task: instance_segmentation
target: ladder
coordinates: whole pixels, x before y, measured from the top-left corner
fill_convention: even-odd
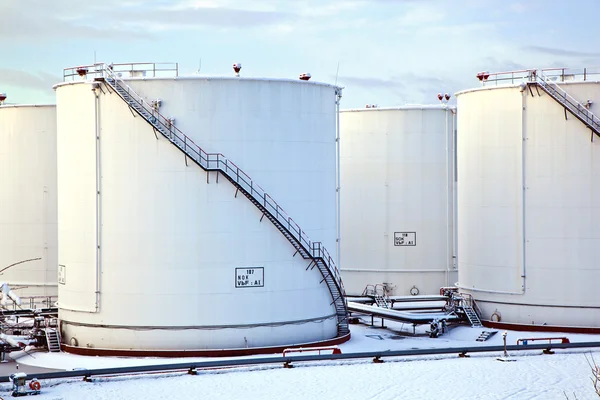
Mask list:
[[[483,326],[481,321],[474,309],[470,306],[463,303],[462,308],[466,315],[472,327],[479,327]]]
[[[374,299],[378,307],[390,309],[388,308],[391,308],[391,305],[389,301],[389,297],[386,295],[374,294]]]
[[[600,136],[600,118],[595,115],[585,106],[571,96],[557,84],[546,76],[539,70],[531,70],[529,77],[530,81],[538,86],[552,98],[560,104],[590,129],[598,136]]]
[[[222,174],[240,192],[263,213],[292,245],[298,254],[310,261],[307,270],[317,267],[323,277],[321,281],[326,283],[332,297],[330,305],[334,305],[336,312],[338,336],[344,336],[349,334],[347,302],[345,296],[345,291],[339,270],[328,252],[321,242],[312,242],[306,234],[282,208],[257,184],[244,172],[221,153],[206,153],[187,136],[172,124],[172,120],[165,118],[119,77],[106,64],[99,64],[103,78],[94,78],[98,82],[104,82],[123,100],[127,103],[131,110],[139,115],[156,130],[205,171],[216,171]]]
[[[50,352],[61,352],[60,337],[58,330],[53,328],[46,328],[44,329],[48,350]]]

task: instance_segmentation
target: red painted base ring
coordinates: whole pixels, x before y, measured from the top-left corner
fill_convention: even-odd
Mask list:
[[[560,332],[571,333],[594,334],[600,334],[600,327],[580,327],[564,326],[542,325],[519,324],[515,323],[509,323],[489,321],[482,321],[483,325],[489,328],[518,331],[539,332]]]
[[[282,353],[284,349],[291,348],[321,346],[329,346],[341,344],[349,340],[351,335],[349,333],[346,335],[323,341],[314,342],[284,346],[229,349],[184,350],[152,350],[130,349],[116,349],[94,348],[75,347],[64,344],[61,345],[63,351],[74,354],[89,356],[114,356],[137,357],[226,357]]]

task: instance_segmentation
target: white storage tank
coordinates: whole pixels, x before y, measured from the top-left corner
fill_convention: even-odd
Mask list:
[[[57,219],[56,196],[56,107],[52,105],[0,105],[0,271],[0,282],[6,282],[18,296],[31,298],[24,302],[24,306],[30,306],[29,301],[38,296],[34,303],[40,307],[49,307],[41,303],[49,296],[57,296]]]
[[[540,331],[547,330],[600,331],[600,302],[597,291],[600,278],[600,138],[565,108],[565,103],[554,99],[543,87],[579,108],[581,115],[599,114],[600,86],[596,76],[569,74],[559,71],[531,71],[500,74],[491,74],[483,87],[458,93],[458,230],[459,288],[476,299],[484,320],[492,326]]]
[[[265,348],[315,342],[328,343],[348,340],[347,326],[341,329],[331,288],[313,262],[302,257],[280,230],[220,172],[203,170],[135,111],[107,82],[92,82],[90,77],[57,85],[60,267],[59,313],[66,350],[86,354],[159,354],[174,355],[214,354],[202,350],[227,349],[230,353],[258,352]],[[268,202],[277,202],[310,239],[323,242],[335,258],[336,226],[336,121],[339,87],[300,80],[253,79],[249,78],[153,77],[147,72],[144,78],[125,78],[117,84],[154,106],[180,130],[208,153],[222,153],[229,159],[229,168],[240,167],[247,175],[238,176],[253,185],[253,190],[269,192]]]
[[[439,294],[440,288],[456,283],[456,268],[454,262],[454,140],[455,109],[444,104],[427,106],[407,106],[391,108],[370,107],[361,109],[345,110],[340,113],[341,160],[341,219],[341,256],[342,274],[348,295],[360,295],[367,285],[384,284],[393,295]]]

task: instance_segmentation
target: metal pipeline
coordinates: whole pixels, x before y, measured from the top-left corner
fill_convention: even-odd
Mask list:
[[[99,83],[93,82],[91,87],[95,98],[94,100],[95,104],[94,123],[95,130],[94,135],[95,147],[96,177],[95,175],[96,189],[96,250],[95,277],[95,305],[93,310],[89,310],[77,308],[71,308],[60,305],[60,301],[58,302],[60,310],[88,313],[98,313],[100,309],[100,281],[101,251],[101,197],[101,159],[100,136],[100,111],[99,88]]]
[[[340,147],[340,103],[342,96],[342,88],[335,88],[336,99],[335,103],[336,107],[336,209],[337,213],[336,218],[336,253],[337,258],[336,263],[339,269],[341,266],[340,262],[341,258],[341,181],[340,164],[341,160]]]
[[[352,359],[369,358],[376,360],[386,357],[397,357],[435,355],[454,354],[464,355],[468,353],[483,353],[496,352],[502,354],[506,351],[520,351],[564,349],[600,348],[600,342],[577,342],[575,343],[558,343],[514,345],[483,346],[471,346],[444,348],[414,349],[406,350],[365,352],[334,354],[308,355],[302,355],[286,357],[271,357],[234,359],[168,364],[110,368],[77,370],[45,373],[39,373],[35,375],[38,380],[47,379],[100,376],[173,371],[188,371],[193,373],[196,369],[271,364],[280,364],[307,361],[331,361]],[[0,382],[10,382],[8,374],[7,376],[0,376]]]
[[[97,192],[96,199],[96,245],[95,292],[95,313],[99,312],[100,308],[100,284],[101,274],[100,272],[102,260],[102,201],[101,197],[102,193],[102,174],[101,170],[102,164],[100,129],[100,95],[98,91],[94,89],[95,99],[95,133],[96,155],[96,188]]]
[[[447,205],[446,210],[447,235],[446,246],[446,257],[451,253],[453,254],[446,261],[446,286],[450,286],[455,283],[450,281],[451,265],[453,270],[452,272],[456,271],[456,250],[455,246],[456,228],[456,215],[455,211],[456,207],[455,167],[455,151],[456,147],[455,132],[455,127],[456,109],[445,105],[445,130],[447,181],[446,201]],[[450,126],[449,115],[451,119],[451,137],[448,131]]]
[[[342,268],[341,271],[350,272],[364,272],[387,273],[442,273],[446,273],[448,269],[377,269],[355,268]]]
[[[457,166],[457,109],[453,108],[452,111],[453,115],[452,122],[452,130],[454,151],[453,152],[453,162],[452,169],[453,179],[452,183],[453,203],[452,217],[453,221],[453,237],[452,241],[453,253],[452,265],[454,270],[458,272],[458,231],[457,216],[458,212],[457,189],[457,179],[458,175]],[[457,282],[452,282],[447,286],[455,286]]]

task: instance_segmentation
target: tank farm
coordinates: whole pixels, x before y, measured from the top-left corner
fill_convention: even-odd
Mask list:
[[[444,334],[449,324],[518,331],[600,333],[600,304],[595,293],[600,276],[600,243],[599,116],[600,74],[588,69],[539,69],[473,74],[473,87],[453,94],[438,94],[436,104],[341,109],[343,87],[315,81],[306,72],[292,79],[245,77],[238,62],[229,76],[180,75],[178,63],[96,63],[63,69],[63,81],[55,84],[56,105],[8,104],[6,94],[0,92],[0,305],[2,312],[0,356],[31,347],[49,351],[99,356],[233,356],[280,353],[289,349],[332,348],[351,339],[352,324],[374,319],[401,322],[413,330],[424,324],[431,339]]]

